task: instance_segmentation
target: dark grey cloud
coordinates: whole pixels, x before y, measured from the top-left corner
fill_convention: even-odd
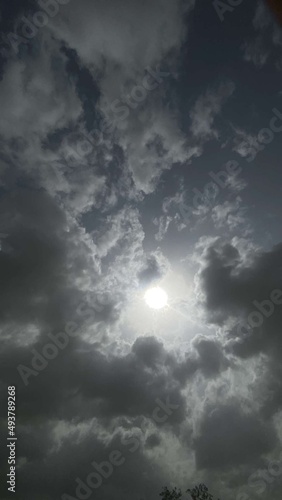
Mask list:
[[[252,262],[244,263],[244,255],[240,253],[236,246],[228,243],[219,245],[216,243],[207,249],[205,257],[205,263],[199,277],[201,284],[205,291],[205,304],[213,321],[221,323],[227,320],[230,315],[235,318],[234,332],[244,342],[244,332],[249,336],[258,338],[258,342],[254,341],[253,348],[258,350],[261,348],[274,351],[281,348],[281,340],[279,331],[281,319],[280,295],[281,285],[281,267],[280,262],[282,249],[281,244],[276,245],[272,250],[265,252],[261,250],[254,253],[252,257]],[[243,324],[247,324],[247,328],[243,328]]]
[[[217,342],[208,338],[200,337],[195,337],[193,344],[198,354],[199,358],[198,362],[201,369],[203,373],[206,377],[210,377],[218,375],[221,371],[227,368],[230,364],[228,360],[224,355],[222,351],[222,347],[219,341]]]
[[[262,424],[255,415],[249,415],[245,413],[236,405],[232,404],[220,407],[209,408],[200,424],[199,436],[195,440],[196,460],[200,468],[222,469],[250,462],[263,453],[271,451],[276,445],[276,437],[275,432],[271,425]]]

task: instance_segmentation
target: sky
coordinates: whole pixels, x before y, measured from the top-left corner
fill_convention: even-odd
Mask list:
[[[0,498],[27,500],[156,500],[163,487],[187,489],[203,481],[220,500],[281,499],[282,482],[282,335],[282,236],[281,232],[282,44],[281,28],[263,1],[248,0],[10,0],[0,7],[0,332],[0,434],[2,445],[0,453]],[[168,294],[161,309],[150,307],[143,296],[153,288]]]

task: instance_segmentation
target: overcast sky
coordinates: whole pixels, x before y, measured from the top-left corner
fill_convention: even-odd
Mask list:
[[[2,499],[39,500],[156,500],[163,486],[187,488],[204,481],[220,500],[280,499],[282,486],[282,336],[282,236],[281,231],[282,31],[262,1],[150,0],[10,0],[1,6],[0,81],[0,382],[1,408],[0,495]],[[7,491],[7,386],[16,385],[16,494]],[[168,304],[158,311],[147,306],[143,294],[152,287],[161,287],[168,295]]]

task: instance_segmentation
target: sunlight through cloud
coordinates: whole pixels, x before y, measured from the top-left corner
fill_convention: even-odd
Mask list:
[[[168,297],[166,293],[162,288],[158,287],[153,287],[155,288],[150,288],[145,294],[144,298],[146,303],[150,308],[157,309],[161,309],[167,305]]]

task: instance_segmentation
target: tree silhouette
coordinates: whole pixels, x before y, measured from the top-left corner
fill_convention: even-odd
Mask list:
[[[170,491],[167,487],[164,487],[162,493],[161,491],[160,495],[162,498],[162,500],[177,500],[182,498],[182,493],[180,489],[177,490],[176,488]]]
[[[213,500],[213,495],[210,493],[209,492],[207,486],[204,484],[199,484],[199,486],[195,486],[192,490],[188,489],[187,492],[189,492],[193,500]]]
[[[207,486],[204,484],[198,484],[200,485],[196,486],[192,489],[187,489],[186,492],[190,493],[192,500],[213,500],[213,496],[208,490]],[[165,486],[160,494],[162,498],[162,500],[177,500],[182,499],[182,494],[181,489],[178,489],[174,488],[170,490],[166,487]]]

